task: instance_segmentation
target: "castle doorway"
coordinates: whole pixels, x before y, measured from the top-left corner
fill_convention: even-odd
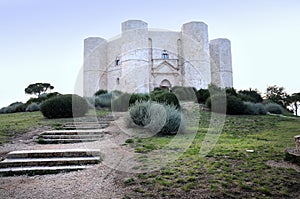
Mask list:
[[[160,85],[160,88],[167,90],[170,90],[171,86],[171,85],[170,81],[169,81],[165,79],[165,80],[162,81]]]

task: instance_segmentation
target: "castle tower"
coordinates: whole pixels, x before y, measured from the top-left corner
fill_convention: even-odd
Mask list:
[[[84,81],[83,79],[84,87],[84,96],[92,96],[95,92],[101,88],[102,89],[106,89],[107,85],[106,60],[106,54],[107,42],[106,40],[99,37],[89,37],[84,40],[84,68],[83,75]]]
[[[122,23],[122,40],[121,51],[122,53],[120,58],[122,71],[121,77],[119,78],[119,82],[122,86],[122,91],[132,93],[149,93],[149,87],[150,75],[149,66],[148,33],[148,24],[140,20],[129,20]]]
[[[194,87],[198,89],[203,88],[207,88],[211,81],[210,61],[209,52],[208,31],[208,27],[205,23],[201,22],[192,22],[183,24],[181,34],[182,45],[183,63],[182,69],[183,71],[183,86],[190,86]]]
[[[210,46],[211,66],[211,73],[212,83],[216,85],[224,88],[227,87],[233,87],[232,69],[231,50],[231,45],[229,40],[227,39],[213,39],[215,40],[211,40],[209,46]]]

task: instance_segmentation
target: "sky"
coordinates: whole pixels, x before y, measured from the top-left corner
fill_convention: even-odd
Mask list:
[[[88,37],[97,36],[109,39],[121,33],[121,23],[130,19],[139,19],[148,23],[149,28],[154,28],[179,31],[183,23],[194,21],[202,21],[208,24],[209,39],[222,38],[228,38],[231,42],[233,75],[234,87],[238,89],[257,89],[263,94],[268,86],[274,85],[283,86],[288,93],[300,92],[300,82],[299,78],[300,66],[300,0],[225,0],[162,0],[75,0],[0,0],[0,108],[8,105],[13,102],[20,101],[25,102],[32,96],[25,94],[24,89],[30,84],[40,82],[47,82],[55,87],[53,91],[64,93],[74,93],[75,83],[83,63],[83,40]]]

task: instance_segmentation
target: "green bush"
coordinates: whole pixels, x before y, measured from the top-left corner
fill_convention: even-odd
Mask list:
[[[27,106],[33,103],[35,103],[39,104],[46,100],[56,96],[62,95],[61,94],[57,92],[52,92],[54,93],[45,93],[40,95],[39,97],[35,98],[31,98],[26,102]]]
[[[246,105],[245,114],[252,115],[265,115],[267,112],[263,104],[261,103],[245,102],[243,103]]]
[[[242,100],[235,96],[229,95],[226,96],[226,97],[223,95],[214,95],[207,99],[206,106],[211,109],[212,112],[223,113],[224,113],[226,109],[226,114],[233,115],[239,115],[244,114],[246,109],[246,105],[242,102]],[[214,105],[212,108],[212,99],[214,101]]]
[[[242,90],[238,92],[239,95],[243,101],[250,101],[255,103],[259,103],[263,102],[263,98],[261,96],[258,91],[254,90],[250,90],[252,89],[248,90]]]
[[[205,103],[210,96],[209,90],[207,89],[201,89],[197,91],[198,104],[199,103]]]
[[[111,103],[113,94],[111,93],[103,93],[105,94],[97,95],[95,96],[94,101],[95,99],[94,104],[96,108],[102,108],[106,107],[107,108],[111,108]]]
[[[40,105],[40,109],[43,115],[48,118],[60,118],[77,117],[84,116],[85,114],[88,110],[88,105],[85,99],[77,95],[68,94],[66,95],[62,95],[54,97],[51,98],[45,101]]]
[[[153,103],[149,102],[140,102],[138,101],[130,107],[129,111],[131,118],[136,125],[140,126],[144,126],[148,125],[151,121],[150,108]]]
[[[142,102],[143,101],[148,101],[150,99],[150,95],[145,93],[146,94],[138,93],[133,93],[130,98],[129,102],[129,106],[133,104],[135,104],[136,101]]]
[[[25,112],[28,105],[27,103],[25,104],[21,103],[23,104],[18,105],[15,110],[15,112]]]
[[[31,104],[27,106],[26,111],[29,112],[39,111],[40,109],[39,105],[36,103],[31,103]]]
[[[108,91],[106,90],[101,89],[99,90],[96,92],[95,92],[94,96],[96,96],[108,93]]]
[[[131,106],[129,110],[130,116],[132,120],[136,125],[141,126],[149,130],[149,131],[158,133],[164,135],[172,135],[176,134],[181,126],[182,122],[181,114],[179,110],[173,105],[167,104],[161,104],[154,102],[148,101],[146,102],[137,102],[132,106]]]
[[[113,99],[111,109],[116,112],[124,112],[128,111],[130,98],[131,98],[131,94],[125,93],[122,94],[117,96],[116,95]]]
[[[22,102],[15,102],[6,107],[1,108],[0,110],[0,114],[4,114],[11,113],[21,112],[25,111],[26,105],[23,104]],[[25,105],[25,108],[24,107]]]
[[[236,91],[233,87],[229,87],[225,89],[226,94],[230,96],[236,96],[237,98],[238,95]]]
[[[172,88],[172,93],[173,93],[177,96],[178,100],[183,101],[192,101],[196,102],[198,100],[197,97],[197,90],[195,88],[191,87],[184,87],[180,86],[176,86]]]
[[[269,103],[265,105],[265,108],[267,112],[275,114],[283,114],[284,110],[282,106],[278,104],[274,103]]]
[[[162,91],[164,92],[156,92],[156,93],[151,95],[151,100],[154,101],[158,102],[159,103],[163,103],[171,105],[173,105],[177,108],[181,107],[180,106],[179,101],[175,94],[174,93],[166,92]]]
[[[243,102],[242,100],[237,97],[233,96],[227,96],[227,114],[234,115],[240,115],[245,113],[246,106]]]

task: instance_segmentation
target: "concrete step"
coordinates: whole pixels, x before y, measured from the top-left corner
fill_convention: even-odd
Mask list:
[[[81,170],[90,168],[94,165],[73,165],[69,166],[54,166],[50,167],[46,166],[24,167],[6,168],[0,168],[0,175],[4,176],[19,175],[35,175],[50,174],[54,174],[62,172],[67,172]]]
[[[42,166],[57,166],[76,165],[83,165],[96,164],[100,162],[100,157],[63,157],[59,158],[31,158],[15,159],[17,158],[11,159],[7,159],[3,160],[0,164],[0,168],[19,167],[23,167]]]
[[[45,158],[50,157],[48,158],[67,157],[87,157],[100,156],[100,151],[95,149],[96,150],[90,149],[60,149],[56,150],[29,150],[13,151],[9,153],[8,152],[7,158],[10,159],[17,158],[15,159],[24,158]]]
[[[99,150],[91,149],[61,149],[57,150],[33,150],[13,151],[8,154],[6,159],[0,162],[0,175],[9,175],[32,174],[36,174],[57,173],[63,171],[71,171],[88,168],[95,164],[99,163],[101,160],[101,155]]]

